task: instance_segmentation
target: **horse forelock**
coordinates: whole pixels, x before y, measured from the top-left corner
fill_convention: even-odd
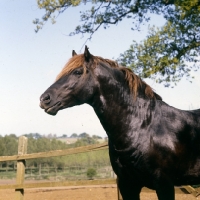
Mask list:
[[[56,81],[64,76],[68,74],[75,69],[80,67],[81,66],[85,68],[86,69],[85,63],[85,59],[84,54],[78,54],[80,55],[76,55],[69,59],[69,60],[58,75],[57,74]],[[112,67],[118,68],[118,64],[114,61],[97,56],[92,56],[92,64],[93,66],[91,67],[95,68],[98,64],[98,63],[102,62],[106,62],[107,63]]]
[[[78,54],[80,55],[76,55],[69,59],[69,60],[58,75],[57,74],[56,81],[64,76],[68,74],[75,69],[80,67],[81,66],[85,67],[82,65],[84,65],[85,59],[83,54]]]
[[[152,88],[132,71],[131,69],[118,65],[118,63],[114,61],[109,59],[105,59],[101,57],[97,56],[92,56],[92,63],[90,63],[92,66],[92,68],[96,68],[97,65],[101,62],[107,63],[110,67],[114,68],[118,68],[120,70],[125,74],[125,78],[128,83],[130,90],[133,94],[135,98],[136,98],[139,93],[141,92],[145,93],[145,96],[149,98],[152,98],[162,100],[162,99],[159,95],[154,92]],[[57,76],[56,80],[57,80],[64,76],[68,74],[75,69],[80,67],[80,66],[84,67],[84,71],[86,71],[85,59],[84,54],[81,54],[73,56],[70,60],[69,60],[61,71]]]

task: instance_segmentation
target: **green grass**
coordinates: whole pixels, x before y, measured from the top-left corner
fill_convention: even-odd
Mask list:
[[[1,171],[0,174],[0,179],[11,179],[16,178],[16,171],[6,171],[8,172],[4,171]]]
[[[41,170],[41,174],[39,174],[39,168],[32,168],[30,172],[30,169],[26,169],[25,175],[25,179],[44,180],[69,180],[88,179],[87,174],[87,172],[88,168],[92,168],[91,167],[95,169],[97,173],[94,177],[94,179],[111,178],[111,170],[112,172],[111,166],[103,166],[95,167],[97,166],[84,167],[73,166],[69,167],[66,167],[62,169],[56,169],[52,167],[50,168],[46,168],[42,167]],[[0,179],[15,179],[16,177],[16,170],[10,171],[6,171],[5,169],[1,169],[0,175]]]

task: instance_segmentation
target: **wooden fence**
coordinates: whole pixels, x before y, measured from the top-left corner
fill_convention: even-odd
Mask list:
[[[26,166],[25,160],[38,158],[42,158],[59,156],[63,156],[81,153],[100,150],[109,148],[108,147],[107,141],[106,143],[96,144],[88,146],[75,148],[71,149],[62,150],[58,150],[46,152],[35,153],[31,154],[27,154],[27,138],[23,136],[22,135],[19,139],[18,148],[18,155],[8,156],[1,156],[0,158],[0,162],[5,161],[17,161],[17,167],[16,184],[2,185],[0,185],[0,189],[15,189],[16,196],[16,200],[23,200],[24,198],[24,190],[28,188],[54,187],[67,186],[76,186],[97,185],[112,184],[116,184],[116,179],[91,180],[86,180],[66,181],[58,181],[31,183],[26,183],[24,182],[25,172],[25,164]],[[184,189],[195,196],[199,196],[199,192],[190,186],[184,186]],[[122,200],[122,198],[118,189],[117,188],[118,196],[118,200]],[[176,192],[179,191],[183,191],[179,188],[176,188]]]

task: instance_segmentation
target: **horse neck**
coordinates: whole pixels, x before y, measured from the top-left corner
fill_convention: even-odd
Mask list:
[[[109,138],[113,140],[122,136],[124,137],[128,136],[129,132],[132,132],[134,127],[132,121],[137,120],[138,116],[141,116],[141,111],[137,107],[148,107],[149,105],[148,100],[139,97],[135,98],[131,92],[122,72],[118,70],[119,71],[118,75],[115,70],[113,75],[110,71],[104,72],[105,76],[101,75],[97,77],[99,84],[99,88],[97,93],[93,100],[92,104],[91,104],[95,111],[101,123]]]

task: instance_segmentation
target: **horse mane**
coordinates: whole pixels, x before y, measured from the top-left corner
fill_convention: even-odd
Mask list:
[[[85,59],[83,54],[78,54],[80,55],[76,55],[69,59],[69,60],[65,65],[59,74],[57,75],[56,80],[56,81],[61,78],[67,74],[68,74],[75,69],[81,66],[85,67],[84,66]]]
[[[162,98],[156,93],[153,90],[149,85],[134,73],[131,69],[124,67],[120,65],[116,62],[112,60],[103,58],[98,56],[92,56],[92,62],[94,63],[94,67],[95,67],[101,62],[106,62],[110,66],[113,68],[117,68],[124,73],[126,81],[127,81],[131,92],[133,93],[135,97],[139,96],[137,95],[143,93],[147,98],[154,99],[162,100]],[[58,75],[56,78],[56,80],[57,80],[69,73],[73,70],[82,66],[84,68],[84,72],[86,72],[86,66],[84,54],[80,54],[72,57],[66,64],[62,70]]]

